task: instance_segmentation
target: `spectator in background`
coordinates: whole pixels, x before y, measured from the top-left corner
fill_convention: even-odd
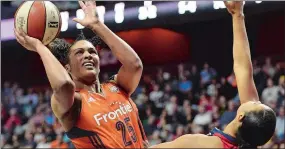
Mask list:
[[[50,143],[50,147],[53,148],[68,148],[69,147],[67,143],[64,142],[63,138],[64,134],[62,133],[61,133],[57,135],[56,140],[55,140]]]
[[[160,90],[159,89],[159,85],[155,84],[152,92],[150,92],[149,97],[150,100],[154,102],[156,106],[160,107],[160,99],[162,98],[163,94],[164,93]]]
[[[173,138],[172,139],[172,140],[176,139],[184,134],[185,134],[183,125],[178,125],[176,129],[176,132]]]
[[[190,80],[192,81],[193,85],[193,94],[194,94],[199,91],[198,88],[199,90],[199,85],[200,77],[199,73],[198,73],[196,65],[193,65],[191,69],[190,76]]]
[[[219,111],[220,114],[224,113],[224,112],[226,109],[226,98],[224,96],[220,96],[218,103]]]
[[[38,96],[33,90],[33,88],[29,88],[27,91],[27,95],[23,98],[26,98],[25,101],[30,101],[30,99],[33,103],[34,108],[38,103]]]
[[[212,116],[211,112],[206,112],[205,107],[203,106],[199,106],[199,110],[197,115],[195,117],[193,121],[194,124],[202,126],[209,125],[212,121]]]
[[[281,107],[279,110],[278,117],[277,115],[276,129],[275,133],[278,141],[283,141],[285,138],[285,122],[284,111],[284,107]]]
[[[232,98],[233,93],[234,94],[237,94],[235,89],[228,83],[225,77],[221,77],[220,81],[220,85],[218,87],[218,91],[219,95],[222,95],[226,97],[227,99]]]
[[[21,105],[28,103],[29,102],[25,100],[23,94],[24,96],[24,90],[22,88],[18,88],[15,93],[15,99],[17,102],[18,103]]]
[[[178,85],[179,85],[179,91],[183,93],[183,94],[187,94],[191,91],[192,87],[192,83],[189,79],[188,81],[187,78],[183,76],[182,78],[181,76],[181,80]]]
[[[7,81],[5,81],[3,85],[2,96],[6,96],[10,97],[13,93],[12,94],[11,83]]]
[[[25,141],[23,143],[23,147],[26,148],[35,148],[37,144],[35,143],[34,139],[34,135],[31,133],[26,133],[25,136]]]
[[[42,139],[41,137],[41,139],[38,143],[36,148],[52,148],[50,144],[50,142],[49,144],[44,136]]]
[[[267,81],[266,81],[269,77],[266,72],[266,68],[264,65],[262,68],[262,71],[258,72],[255,76],[254,74],[254,79],[257,89],[259,95],[261,95],[263,90],[264,90],[265,86],[266,88]]]
[[[161,88],[164,84],[163,72],[162,68],[159,68],[157,73],[156,76],[156,80],[155,78],[156,82],[160,85]]]
[[[281,68],[281,67],[280,63],[277,63],[275,67],[276,71],[275,75],[273,76],[273,80],[274,84],[278,84],[278,82],[280,78],[280,77],[285,75],[285,70]]]
[[[146,89],[147,88],[143,87],[142,86],[141,91],[137,96],[134,102],[135,102],[138,108],[138,109],[142,109],[143,108],[145,103],[147,102],[148,98],[146,91]]]
[[[4,126],[5,133],[6,132],[8,133],[11,132],[14,127],[18,125],[21,125],[21,119],[18,115],[17,113],[17,109],[15,108],[11,108],[13,109],[10,109],[9,113],[9,117]]]
[[[50,107],[47,108],[45,114],[46,112],[45,117],[45,121],[47,125],[53,125],[55,121],[55,116],[54,116]]]
[[[45,102],[49,102],[51,98],[52,94],[52,92],[50,88],[46,88],[45,91],[44,96],[44,100]]]
[[[263,90],[262,95],[262,99],[265,104],[269,105],[271,102],[276,103],[278,98],[278,96],[279,88],[273,84],[273,82],[271,78],[270,77],[267,81],[267,87]]]
[[[207,94],[210,96],[217,96],[218,92],[217,87],[218,85],[215,79],[212,79],[211,83],[207,88]]]
[[[202,85],[206,85],[205,84],[209,83],[210,79],[211,81],[211,76],[212,78],[209,68],[209,66],[206,62],[203,67],[203,70],[200,72],[201,80]]]
[[[56,133],[54,131],[52,126],[50,125],[46,125],[44,129],[45,133],[46,141],[49,142],[50,142],[56,139]]]
[[[33,112],[33,102],[30,100],[29,102],[23,105],[23,114],[26,118],[30,118],[32,116]]]
[[[150,141],[149,142],[150,147],[151,146],[161,143],[162,141],[160,138],[160,131],[156,130],[157,131],[154,131],[152,135],[149,139]]]
[[[234,72],[232,74],[231,72],[231,76],[230,74],[227,78],[228,83],[233,87],[236,88],[237,86],[237,84]]]
[[[2,124],[6,121],[8,114],[7,116],[7,111],[6,106],[5,108],[2,101],[1,106],[1,124]],[[2,127],[1,126],[1,128],[2,128]]]
[[[265,72],[271,77],[273,77],[275,73],[275,69],[272,65],[270,56],[269,58],[268,56],[265,60],[265,66],[264,64],[265,68]]]
[[[166,83],[168,84],[165,84],[163,98],[162,96],[162,101],[159,103],[162,104],[157,107],[160,108],[161,108],[165,106],[166,101],[168,101],[173,93],[172,89],[170,85],[171,84]]]
[[[178,109],[177,100],[177,98],[174,94],[172,97],[171,95],[170,101],[167,102],[165,108],[167,112],[168,115],[173,116]]]
[[[155,122],[156,118],[154,114],[152,112],[151,107],[147,107],[146,112],[146,119],[144,120],[143,121],[144,130],[147,136],[152,134],[152,132],[156,129]]]
[[[223,128],[228,124],[235,118],[236,114],[236,110],[235,105],[233,101],[229,101],[228,104],[228,108],[221,116],[219,122],[221,128]]]
[[[46,139],[43,141],[43,138],[47,138],[45,137],[43,127],[41,125],[37,125],[36,128],[35,135],[34,136],[34,140],[37,144],[38,143],[42,142],[46,143]]]
[[[278,94],[277,105],[278,109],[282,104],[283,101],[284,103],[285,97],[285,74],[284,76],[280,76],[278,88],[279,88]]]
[[[21,144],[20,146],[19,137],[17,135],[13,135],[12,138],[12,144],[13,148],[20,148]]]

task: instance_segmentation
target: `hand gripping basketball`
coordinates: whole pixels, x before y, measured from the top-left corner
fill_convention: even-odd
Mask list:
[[[79,4],[83,11],[84,11],[85,15],[84,19],[82,19],[74,18],[73,21],[74,21],[81,24],[81,25],[91,29],[92,25],[96,24],[100,21],[99,20],[96,10],[96,2],[94,1],[88,1],[82,2],[84,1],[79,1]]]
[[[25,33],[24,32],[23,30],[17,31],[15,28],[14,32],[15,32],[16,39],[22,46],[31,51],[37,52],[36,49],[38,45],[42,44],[43,43],[39,40],[35,38],[29,36]]]

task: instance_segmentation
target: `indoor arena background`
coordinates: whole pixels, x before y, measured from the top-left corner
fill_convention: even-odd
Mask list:
[[[215,126],[221,129],[234,118],[239,102],[233,68],[232,47],[233,41],[231,17],[223,6],[223,2],[189,2],[185,1],[167,2],[144,1],[132,2],[100,2],[96,2],[100,9],[100,17],[105,11],[104,22],[125,41],[131,45],[143,61],[144,70],[141,82],[132,97],[137,105],[150,145],[172,140],[184,134],[206,133]],[[37,54],[26,50],[17,43],[13,35],[13,16],[20,3],[16,2],[1,2],[1,92],[1,148],[22,147],[33,147],[37,148],[46,147],[54,148],[58,141],[62,142],[61,147],[73,147],[51,110],[50,103],[51,91],[42,62]],[[261,100],[275,110],[277,114],[277,123],[275,136],[263,147],[269,148],[273,146],[284,148],[284,137],[285,75],[284,71],[285,65],[285,29],[285,2],[254,1],[245,3],[246,25],[250,43],[254,73],[254,78]],[[74,16],[82,14],[76,1],[72,2],[55,2],[61,12],[63,23],[61,37],[72,42],[79,32],[80,27],[71,21]],[[101,71],[101,81],[105,81],[118,71],[120,64],[108,49],[100,49]],[[92,36],[91,31],[83,29],[85,35]]]

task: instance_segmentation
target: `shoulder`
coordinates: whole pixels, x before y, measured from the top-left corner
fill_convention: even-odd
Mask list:
[[[117,82],[117,74],[116,74],[112,76],[106,81],[102,83],[104,84],[101,84],[105,87],[108,87],[109,88],[111,92],[118,92],[123,93],[127,98],[128,96],[126,92]]]

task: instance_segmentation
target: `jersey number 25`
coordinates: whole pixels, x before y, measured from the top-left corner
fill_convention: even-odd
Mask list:
[[[132,144],[132,142],[136,142],[137,140],[135,132],[132,126],[129,126],[128,123],[130,120],[129,116],[128,118],[127,116],[124,120],[125,124],[121,121],[118,121],[116,124],[116,128],[118,131],[122,131],[122,138],[125,145],[126,146],[128,146]],[[128,132],[131,133],[131,137],[132,141],[130,140],[131,141],[127,141],[126,136],[126,127],[127,125]]]

